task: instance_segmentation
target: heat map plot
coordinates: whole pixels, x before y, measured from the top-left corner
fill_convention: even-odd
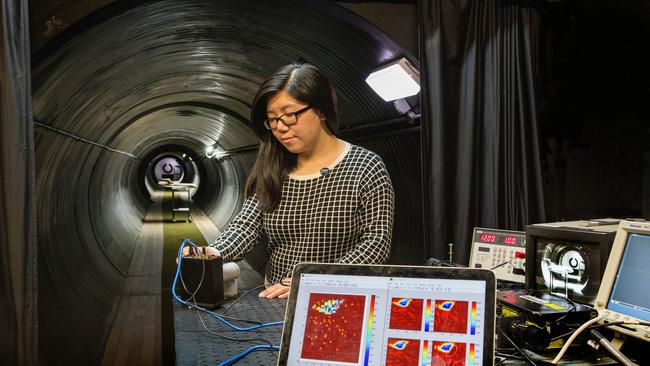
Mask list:
[[[419,360],[420,340],[393,338],[388,338],[387,349],[386,366],[418,366]]]
[[[468,301],[439,300],[435,300],[434,323],[434,331],[438,332],[459,333],[463,334],[467,332],[468,316]]]
[[[422,325],[423,299],[399,298],[392,298],[391,303],[390,323],[389,326],[390,329],[413,330],[421,330]]]
[[[431,359],[431,366],[464,366],[466,363],[466,343],[442,342],[431,342],[429,349],[430,349]]]
[[[366,297],[358,295],[326,294],[313,293],[310,296],[305,331],[301,353],[301,358],[305,359],[357,363],[359,358]]]

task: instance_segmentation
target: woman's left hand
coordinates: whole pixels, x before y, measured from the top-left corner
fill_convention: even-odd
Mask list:
[[[268,298],[288,298],[289,294],[291,278],[283,278],[282,283],[278,283],[273,285],[261,292],[260,291],[259,297]]]

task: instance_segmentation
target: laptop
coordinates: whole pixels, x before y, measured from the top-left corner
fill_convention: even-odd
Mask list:
[[[402,366],[455,365],[492,365],[494,358],[495,307],[495,275],[489,270],[446,267],[428,267],[302,263],[295,268],[285,318],[277,365],[397,365]]]

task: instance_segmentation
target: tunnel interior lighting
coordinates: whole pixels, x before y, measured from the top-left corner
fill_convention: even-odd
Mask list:
[[[207,146],[205,150],[205,153],[206,157],[211,158],[215,156],[216,154],[216,150],[215,152],[214,146]]]
[[[366,78],[366,82],[380,97],[386,101],[392,101],[415,95],[420,92],[420,79],[419,70],[414,67],[406,58],[402,58],[385,65],[373,72]]]

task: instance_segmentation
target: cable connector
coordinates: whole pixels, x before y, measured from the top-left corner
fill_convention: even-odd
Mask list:
[[[605,350],[622,364],[626,366],[639,366],[633,362],[628,358],[624,355],[610,343],[608,339],[595,329],[590,329],[590,333],[597,341],[600,346],[605,349]],[[597,349],[599,347],[593,347]]]

